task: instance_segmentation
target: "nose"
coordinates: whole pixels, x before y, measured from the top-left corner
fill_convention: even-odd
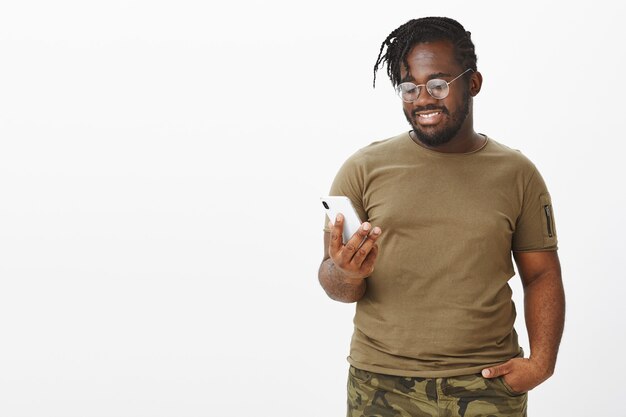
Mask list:
[[[424,107],[428,105],[436,105],[439,101],[439,100],[431,96],[427,89],[425,85],[420,88],[418,96],[410,105],[414,108]]]

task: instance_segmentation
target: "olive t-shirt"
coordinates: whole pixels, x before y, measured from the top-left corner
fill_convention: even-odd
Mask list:
[[[434,377],[456,376],[480,372],[486,366],[500,363],[523,354],[513,327],[516,313],[508,281],[514,274],[511,251],[544,251],[557,249],[557,239],[551,202],[545,183],[534,165],[519,152],[488,138],[482,148],[469,153],[443,153],[427,149],[414,142],[407,133],[372,144],[356,152],[341,167],[332,185],[330,194],[349,196],[362,220],[381,227],[382,233],[378,241],[380,251],[373,274],[367,278],[367,289],[363,298],[357,302],[349,361],[355,367],[369,371],[401,376]]]

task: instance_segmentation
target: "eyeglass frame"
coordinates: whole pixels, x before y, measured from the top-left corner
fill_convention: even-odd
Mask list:
[[[468,68],[460,74],[449,82],[439,78],[434,78],[428,81],[424,84],[417,85],[409,81],[398,84],[395,89],[396,93],[403,102],[408,103],[412,103],[417,100],[418,100],[420,95],[422,91],[421,87],[426,87],[426,90],[430,96],[438,100],[442,100],[446,98],[449,94],[449,85],[456,80],[461,77],[469,71],[474,71],[472,68]],[[446,95],[440,98],[433,96],[433,95],[427,85],[429,81],[430,82],[436,80],[440,80],[447,84],[448,89]],[[402,93],[399,87],[406,84],[411,84],[417,88],[418,90],[416,98],[414,100],[408,101],[402,98]]]

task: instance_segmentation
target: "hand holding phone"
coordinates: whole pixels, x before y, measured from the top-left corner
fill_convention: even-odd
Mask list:
[[[343,239],[343,243],[346,243],[358,230],[362,223],[362,222],[348,197],[344,196],[327,196],[321,198],[322,204],[331,222],[334,224],[337,214],[341,213],[344,217]]]
[[[331,237],[328,249],[328,253],[334,264],[342,273],[347,280],[361,280],[368,277],[373,271],[378,252],[376,241],[382,232],[378,226],[372,229],[369,223],[362,223],[348,198],[343,196],[322,197],[322,203],[331,220],[332,226]],[[342,242],[333,236],[338,236],[340,229],[343,233]],[[338,213],[342,214],[340,222],[335,222]]]

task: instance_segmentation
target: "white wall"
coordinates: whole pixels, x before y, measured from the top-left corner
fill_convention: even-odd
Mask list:
[[[322,211],[319,203],[341,162],[358,148],[408,129],[400,104],[381,70],[377,90],[371,88],[372,69],[380,44],[391,30],[413,17],[442,14],[459,19],[472,33],[485,83],[475,102],[475,128],[523,152],[536,163],[550,187],[556,212],[568,306],[566,329],[555,376],[530,394],[530,416],[626,415],[612,399],[622,397],[624,330],[623,214],[625,210],[623,144],[625,5],[607,0],[560,6],[539,1],[503,2],[331,2],[244,1],[215,6],[203,1],[2,1],[0,11],[0,416],[344,416],[347,361],[354,306],[329,301],[317,282],[317,268],[322,255]],[[512,280],[520,312],[522,291],[517,277]],[[528,350],[521,316],[517,325]]]

